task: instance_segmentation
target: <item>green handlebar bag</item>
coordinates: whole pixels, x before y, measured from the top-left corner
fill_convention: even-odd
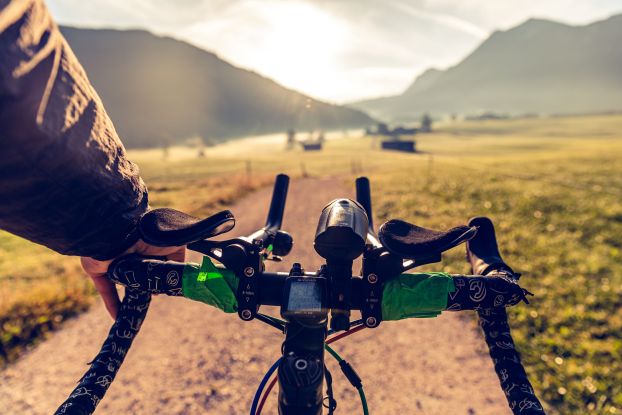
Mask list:
[[[202,264],[199,266],[196,264],[187,264],[184,268],[182,280],[182,286],[183,296],[198,301],[211,305],[218,308],[227,313],[233,313],[237,311],[237,305],[236,294],[238,283],[238,277],[233,272],[223,268],[217,268],[211,261],[209,257],[204,256]]]
[[[449,274],[439,272],[403,274],[389,281],[384,284],[382,303],[382,320],[398,320],[408,318],[429,318],[438,316],[447,306],[448,293],[455,291],[453,279]]]

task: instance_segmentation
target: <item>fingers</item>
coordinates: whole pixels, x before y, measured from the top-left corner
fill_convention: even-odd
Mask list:
[[[102,298],[104,302],[106,309],[113,319],[117,319],[116,318],[121,302],[114,283],[105,277],[109,266],[112,260],[104,261],[100,261],[92,258],[82,257],[81,260],[82,266],[85,271],[93,281],[96,289]],[[148,256],[163,256],[173,261],[184,262],[186,254],[186,246],[176,247],[156,247],[139,240],[139,241],[124,254],[135,253]]]
[[[176,261],[183,261],[186,256],[186,246],[165,246],[167,247],[150,245],[142,241],[138,241],[127,253],[133,252],[142,255],[163,256],[169,259]]]
[[[107,279],[106,276],[107,269],[111,261],[99,261],[92,258],[82,257],[81,262],[83,268],[87,275],[92,279],[96,289],[102,298],[108,312],[113,319],[115,320],[120,306],[120,300],[117,292],[114,283]]]
[[[182,262],[185,260],[186,246],[158,247],[149,245],[142,241],[138,241],[131,251],[142,255],[163,256],[171,260]]]
[[[184,247],[178,247],[176,251],[172,253],[167,255],[167,257],[171,260],[179,262],[184,262],[186,257],[186,248]]]
[[[108,312],[113,319],[116,319],[120,306],[120,300],[114,283],[105,277],[105,274],[101,274],[103,275],[91,276],[91,277],[97,290],[102,298],[104,302],[106,308]]]

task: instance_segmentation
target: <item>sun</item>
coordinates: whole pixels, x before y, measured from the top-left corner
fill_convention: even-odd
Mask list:
[[[306,91],[313,91],[312,94],[318,96],[331,96],[330,91],[340,86],[339,67],[339,59],[343,52],[348,36],[346,26],[336,18],[307,3],[291,2],[283,3],[279,2],[264,10],[264,18],[268,21],[267,31],[255,65],[287,86],[301,88]]]
[[[297,90],[316,98],[337,98],[347,91],[349,87],[343,66],[352,42],[351,24],[309,2],[290,0],[286,1],[272,0],[249,0],[236,3],[220,14],[217,19],[207,18],[184,29],[181,34],[182,38],[201,45],[234,64],[245,68],[249,68],[275,80],[286,87]]]

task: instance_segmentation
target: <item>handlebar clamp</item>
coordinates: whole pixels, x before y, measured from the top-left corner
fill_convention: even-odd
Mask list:
[[[370,248],[363,257],[362,284],[362,295],[363,301],[361,304],[361,313],[363,322],[367,328],[372,328],[378,327],[382,320],[382,304],[383,282],[382,274],[378,270],[379,255]]]
[[[237,268],[236,273],[239,279],[238,287],[236,295],[238,303],[238,314],[241,319],[245,321],[249,321],[255,318],[259,308],[259,304],[258,293],[259,293],[258,278],[259,274],[263,271],[263,266],[259,250],[260,246],[253,244],[253,247],[243,248],[247,250],[245,257],[245,261],[241,266]]]

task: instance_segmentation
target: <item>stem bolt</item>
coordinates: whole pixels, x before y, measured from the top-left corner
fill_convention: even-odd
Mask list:
[[[377,319],[373,317],[368,317],[365,322],[365,325],[370,328],[372,328],[376,326],[377,324]]]
[[[241,313],[241,318],[246,321],[251,319],[252,318],[252,314],[250,310],[248,309],[243,309]]]
[[[244,275],[247,277],[254,277],[252,276],[256,273],[255,272],[254,268],[249,266],[244,269]]]
[[[308,364],[306,360],[302,359],[297,359],[294,364],[295,368],[301,371],[306,370],[308,366]]]
[[[378,276],[374,273],[370,273],[367,277],[367,279],[370,284],[374,284],[378,282]]]

